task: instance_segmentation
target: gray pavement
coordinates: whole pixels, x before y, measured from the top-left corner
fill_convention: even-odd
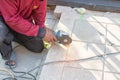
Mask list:
[[[32,74],[37,77],[37,80],[120,80],[120,14],[118,13],[99,12],[95,11],[91,11],[87,10],[86,14],[81,19],[81,15],[75,12],[74,13],[74,9],[72,9],[73,12],[69,11],[71,12],[63,13],[61,16],[60,21],[54,17],[52,10],[47,13],[46,21],[46,25],[53,30],[60,29],[66,30],[69,34],[70,33],[73,40],[72,44],[66,49],[65,49],[61,46],[58,44],[53,44],[49,50],[49,51],[46,50],[41,53],[34,53],[29,51],[25,48],[22,46],[16,47],[15,52],[17,56],[17,68],[14,69],[17,71],[22,71],[26,72],[41,64],[43,64],[49,62],[60,61],[62,60],[70,62],[58,62],[58,63],[41,66],[34,70],[30,72]],[[0,71],[0,80],[1,80],[6,77],[8,77],[8,74],[2,71]],[[103,55],[103,57],[94,58],[89,60],[81,61],[81,59],[83,59],[88,58],[93,56],[97,56],[98,55]],[[4,62],[0,57],[0,67],[4,68]],[[32,79],[24,79],[18,78],[18,80],[34,80]],[[18,45],[20,45],[14,42],[13,43],[14,47]],[[78,60],[80,61],[75,61],[71,62],[71,61],[68,60]],[[26,76],[30,78],[32,78],[31,76],[25,75]],[[22,75],[20,74],[14,74],[17,75]],[[108,54],[112,54],[113,55],[108,55]]]
[[[52,64],[52,63],[48,65],[44,65],[40,76],[39,79],[40,80],[120,80],[120,34],[120,14],[118,13],[99,12],[95,11],[91,11],[87,10],[87,12],[81,17],[81,15],[77,13],[74,9],[70,9],[68,7],[69,11],[65,11],[62,13],[58,24],[56,28],[55,29],[59,30],[59,29],[63,30],[67,32],[71,35],[73,41],[71,45],[66,49],[62,48],[60,45],[54,44],[52,46],[48,52],[48,54],[44,63],[57,61],[56,63]],[[96,56],[100,56],[98,55],[103,55],[100,57],[91,58],[91,57]],[[90,58],[92,59],[87,59]]]

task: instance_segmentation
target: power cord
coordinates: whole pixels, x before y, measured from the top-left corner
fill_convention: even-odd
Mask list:
[[[3,79],[1,80],[18,80],[15,78],[8,77]]]
[[[96,55],[98,56],[94,56],[82,59],[70,60],[57,61],[48,62],[40,65],[34,68],[29,71],[28,72],[28,73],[42,66],[46,65],[55,64],[62,63],[75,62],[81,62],[93,59],[102,58],[104,58],[104,55]],[[105,55],[111,55],[120,54],[120,52],[115,52],[117,53],[109,53]]]
[[[98,56],[94,56],[87,58],[74,60],[69,60],[57,61],[49,62],[42,64],[41,64],[38,66],[37,66],[29,71],[24,73],[18,77],[21,77],[29,73],[34,70],[36,70],[36,69],[45,65],[55,64],[62,63],[75,62],[80,62],[89,60],[94,59],[100,58],[104,58],[104,55],[96,55]],[[119,54],[120,52],[115,52],[117,53],[109,53],[105,55],[112,55]],[[120,73],[119,72],[119,74],[120,74]]]
[[[9,76],[12,76],[10,77],[5,78],[2,80],[16,80],[15,76],[14,76],[13,72],[12,72],[5,68],[0,68],[0,71],[3,71],[9,74]]]
[[[28,75],[32,77],[33,77],[32,80],[36,80],[36,77],[34,75],[30,74],[30,72],[35,70],[40,67],[46,65],[55,64],[62,63],[75,62],[80,62],[89,60],[94,59],[100,58],[104,58],[104,55],[96,55],[98,56],[94,56],[87,58],[74,60],[69,60],[57,61],[49,62],[42,64],[41,64],[38,66],[37,66],[29,71],[27,72],[13,71],[15,70],[11,69],[14,73],[22,73],[22,75],[16,77],[25,78],[27,79],[29,77],[21,77],[27,74]],[[112,55],[119,54],[120,52],[115,52],[117,53],[109,53],[105,55]],[[15,80],[17,79],[12,79]],[[119,74],[120,74],[120,73],[119,72]],[[6,79],[5,78],[5,80],[6,80]]]
[[[13,72],[18,74],[19,73],[23,75],[16,76],[16,77],[21,78],[27,79],[31,79],[31,78],[27,77],[22,77],[27,74],[28,75],[32,77],[32,78],[33,79],[31,80],[36,80],[36,77],[30,73],[30,72],[35,70],[40,67],[46,65],[55,64],[62,63],[75,62],[79,62],[86,61],[91,59],[100,58],[104,58],[104,55],[97,55],[95,56],[94,56],[82,59],[72,60],[68,60],[58,61],[48,62],[43,64],[39,64],[41,65],[34,67],[36,68],[33,68],[27,72],[16,71],[11,68],[10,68]],[[107,56],[108,55],[112,55],[119,54],[120,52],[115,52],[117,53],[109,53],[105,55]],[[18,45],[17,46],[13,48],[13,52],[17,47],[22,46],[20,44]],[[18,79],[15,79],[15,76],[13,78],[13,74],[12,77],[13,80],[16,80]],[[11,77],[9,77],[7,78],[2,80],[6,80],[11,78]],[[24,43],[28,42],[29,40],[23,43],[24,46]],[[31,40],[31,39],[30,38],[30,40]]]
[[[10,67],[10,68],[14,73],[21,74],[26,74],[32,77],[34,79],[32,80],[36,80],[36,77],[33,75],[29,73],[18,71],[12,70],[14,69]],[[25,78],[27,77],[22,77]],[[20,77],[19,75],[18,77]]]

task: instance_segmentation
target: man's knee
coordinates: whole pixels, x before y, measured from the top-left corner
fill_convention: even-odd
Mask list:
[[[28,49],[33,52],[39,53],[43,51],[44,47],[44,44],[42,40],[33,40],[35,39],[29,41],[25,43],[24,42],[24,46]]]
[[[42,46],[38,48],[30,48],[29,50],[33,52],[40,53],[43,51],[44,47]]]

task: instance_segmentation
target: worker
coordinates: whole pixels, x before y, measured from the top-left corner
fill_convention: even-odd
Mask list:
[[[1,0],[0,3],[0,52],[2,56],[2,57],[5,61],[5,64],[8,66],[12,67],[16,65],[16,58],[14,52],[12,48],[12,46],[11,42],[14,41],[15,41],[26,47],[28,49],[34,52],[42,52],[44,48],[43,40],[49,42],[53,42],[57,41],[57,40],[52,30],[51,30],[45,26],[46,8],[47,1],[45,0]]]

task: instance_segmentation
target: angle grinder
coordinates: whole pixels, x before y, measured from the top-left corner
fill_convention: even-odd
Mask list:
[[[72,40],[69,36],[69,34],[64,31],[60,30],[56,31],[58,32],[54,32],[55,35],[58,41],[58,43],[65,45],[69,45],[72,41]]]
[[[57,39],[57,43],[64,45],[65,46],[69,46],[67,45],[71,44],[72,40],[69,36],[69,34],[64,31],[60,30],[59,30],[55,32],[54,33]],[[51,44],[47,42],[44,41],[44,45],[46,49],[50,48]]]

